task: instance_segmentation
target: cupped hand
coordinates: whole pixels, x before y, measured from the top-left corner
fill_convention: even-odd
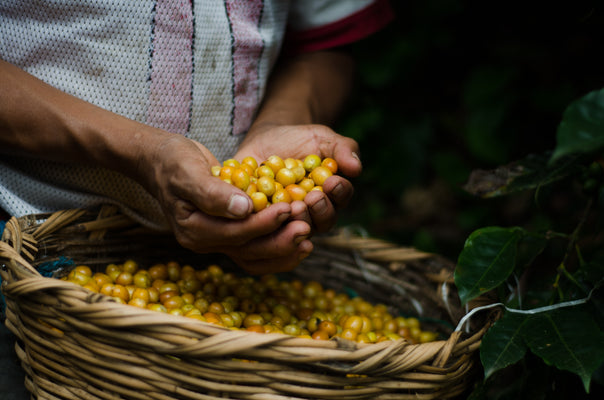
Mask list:
[[[252,156],[260,161],[265,160],[272,155],[277,155],[283,158],[291,157],[301,159],[310,154],[315,154],[322,158],[330,157],[335,159],[338,164],[338,174],[332,176],[326,180],[323,186],[323,192],[313,191],[306,195],[304,202],[306,206],[306,210],[299,208],[300,213],[293,211],[291,219],[310,221],[314,232],[326,232],[335,225],[337,217],[337,210],[346,206],[352,197],[354,191],[353,184],[345,177],[356,177],[362,172],[362,165],[358,156],[359,150],[357,142],[350,138],[338,134],[326,126],[322,125],[290,125],[286,126],[265,124],[252,126],[234,158],[241,159],[247,156]]]
[[[288,271],[296,267],[302,259],[309,255],[314,247],[308,238],[310,234],[310,224],[300,220],[291,220],[292,208],[288,203],[278,203],[259,212],[252,214],[245,218],[236,220],[220,217],[210,216],[185,204],[179,211],[183,214],[177,215],[176,220],[178,227],[177,239],[185,247],[202,253],[213,252],[225,254],[244,270],[251,274],[261,274]]]
[[[184,247],[199,253],[219,252],[228,255],[241,267],[251,273],[264,273],[290,270],[312,251],[312,245],[308,239],[311,227],[304,220],[305,206],[300,204],[277,204],[258,213],[252,213],[253,208],[250,198],[243,191],[211,175],[211,167],[220,163],[202,144],[179,135],[159,133],[142,149],[137,170],[141,181],[158,200],[177,241]],[[289,220],[294,213],[299,216],[296,221]]]

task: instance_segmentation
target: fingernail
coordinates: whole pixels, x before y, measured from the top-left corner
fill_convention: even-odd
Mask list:
[[[291,213],[289,211],[287,212],[283,212],[277,216],[277,220],[279,223],[283,223],[284,222],[290,217]]]
[[[325,198],[324,197],[311,206],[312,211],[319,213],[323,212],[326,208],[327,206]]]
[[[297,246],[309,237],[306,235],[300,235],[294,238],[294,242]]]
[[[342,184],[337,184],[331,191],[332,195],[336,196],[337,197],[343,194],[343,188]]]
[[[233,195],[230,200],[228,207],[228,212],[237,217],[244,217],[249,211],[249,204],[250,206],[249,200],[245,197],[241,195]]]
[[[360,157],[359,156],[356,152],[352,152],[352,157],[360,161]]]

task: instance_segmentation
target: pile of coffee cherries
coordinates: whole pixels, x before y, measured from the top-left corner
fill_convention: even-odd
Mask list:
[[[313,154],[301,159],[287,158],[283,159],[277,155],[273,155],[260,164],[252,157],[246,157],[241,162],[235,159],[227,159],[220,165],[212,167],[211,171],[213,175],[239,188],[247,193],[253,201],[255,213],[274,203],[283,202],[291,203],[296,200],[303,200],[308,192],[315,190],[321,190],[324,183],[327,179],[338,171],[338,164],[333,158],[321,158],[317,155]]]
[[[436,340],[437,333],[422,330],[418,318],[392,315],[384,304],[372,304],[361,297],[354,297],[326,288],[318,281],[283,280],[271,274],[258,277],[238,276],[231,272],[225,272],[219,265],[213,264],[203,268],[196,268],[173,261],[155,264],[143,269],[132,259],[119,264],[107,264],[103,272],[94,272],[87,265],[78,265],[62,279],[75,283],[89,290],[109,296],[118,302],[159,312],[183,316],[227,328],[262,333],[279,333],[320,340],[327,340],[337,337],[361,343],[375,343],[387,340],[405,339],[412,343],[422,343]]]

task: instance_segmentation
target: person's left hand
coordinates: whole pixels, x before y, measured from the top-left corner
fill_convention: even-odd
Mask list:
[[[304,199],[305,207],[297,207],[298,213],[292,214],[291,218],[307,221],[314,232],[326,232],[334,226],[337,216],[337,210],[347,205],[353,194],[353,185],[346,177],[356,177],[361,173],[362,167],[359,157],[359,148],[357,142],[350,138],[338,134],[326,126],[314,124],[315,125],[271,125],[253,126],[246,136],[234,158],[241,160],[247,156],[252,156],[260,163],[272,155],[277,155],[283,158],[289,157],[301,159],[310,154],[315,154],[322,158],[331,157],[338,163],[338,173],[327,179],[323,186],[324,192],[312,191]]]

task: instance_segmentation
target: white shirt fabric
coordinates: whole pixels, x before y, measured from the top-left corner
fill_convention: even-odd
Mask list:
[[[137,121],[180,134],[202,143],[221,161],[232,156],[252,121],[262,98],[270,72],[282,48],[287,28],[295,35],[311,33],[314,38],[329,27],[347,25],[349,38],[356,26],[345,23],[353,16],[373,14],[373,31],[390,19],[375,5],[385,3],[379,0],[310,0],[288,1],[248,0],[53,0],[3,0],[0,4],[0,58],[17,66],[57,88],[106,109]],[[158,203],[137,183],[115,172],[24,157],[4,155],[0,152],[0,208],[15,216],[109,203],[119,205],[124,212],[146,225],[160,229],[168,228]]]

